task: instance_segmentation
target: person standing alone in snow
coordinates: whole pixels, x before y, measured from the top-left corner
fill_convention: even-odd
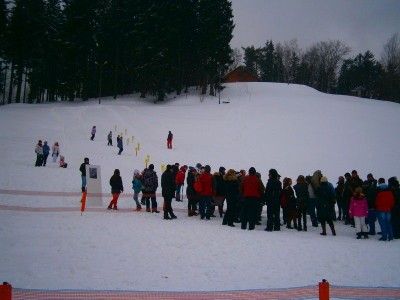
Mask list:
[[[82,185],[81,189],[83,194],[84,191],[85,193],[86,187],[86,165],[89,165],[89,158],[85,157],[87,158],[84,158],[84,162],[81,164],[79,169],[81,173]]]
[[[91,139],[93,142],[96,132],[96,126],[93,126],[91,132]]]
[[[172,145],[173,135],[171,131],[169,131],[167,139],[167,147],[168,149],[172,149]]]

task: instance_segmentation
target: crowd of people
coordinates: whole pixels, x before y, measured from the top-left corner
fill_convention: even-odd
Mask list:
[[[396,177],[389,178],[387,185],[384,178],[375,179],[372,174],[368,174],[365,182],[360,178],[356,170],[339,177],[335,187],[319,169],[309,176],[299,175],[294,185],[292,179],[287,177],[282,180],[276,169],[269,169],[267,184],[261,180],[261,176],[253,166],[247,172],[243,170],[237,171],[222,167],[212,174],[210,165],[203,166],[199,163],[193,167],[177,163],[167,165],[161,176],[161,189],[163,200],[164,220],[177,219],[173,211],[172,200],[182,202],[184,185],[186,178],[187,217],[199,216],[201,220],[209,220],[214,217],[217,208],[223,225],[234,227],[239,222],[241,229],[254,230],[256,225],[261,225],[261,217],[264,205],[266,205],[267,219],[265,231],[281,231],[281,226],[298,231],[307,231],[309,215],[312,227],[321,227],[321,235],[327,236],[327,224],[332,235],[336,235],[335,221],[342,221],[346,224],[355,228],[357,239],[366,239],[372,235],[381,234],[380,241],[389,241],[400,238],[400,193],[399,182]],[[147,212],[159,213],[156,192],[159,186],[157,173],[153,170],[155,165],[151,164],[142,171],[134,170],[132,182],[136,211],[140,211],[144,205]],[[118,209],[117,204],[119,194],[123,192],[123,183],[117,168],[110,180],[113,197],[107,209]],[[85,187],[85,164],[89,164],[90,159],[86,158],[80,169],[82,173],[82,192]],[[374,225],[378,219],[381,231],[377,232]],[[141,191],[142,199],[138,200]]]

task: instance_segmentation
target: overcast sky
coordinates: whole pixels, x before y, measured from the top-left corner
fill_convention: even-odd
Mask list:
[[[267,40],[271,40],[275,43],[289,41],[296,38],[300,47],[305,50],[314,43],[321,41],[334,40],[340,40],[352,49],[351,57],[369,50],[374,53],[376,59],[380,60],[383,46],[394,33],[400,34],[400,0],[231,0],[232,4],[234,19],[236,26],[233,32],[234,36],[231,43],[232,48],[239,48],[253,45],[257,47],[264,46]]]

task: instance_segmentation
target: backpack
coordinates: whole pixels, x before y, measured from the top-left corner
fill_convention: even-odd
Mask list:
[[[201,193],[203,189],[203,188],[202,184],[200,180],[196,180],[194,184],[194,188],[196,192]]]

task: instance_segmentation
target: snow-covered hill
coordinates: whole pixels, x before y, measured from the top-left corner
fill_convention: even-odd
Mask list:
[[[134,96],[125,96],[117,100],[106,99],[75,103],[56,103],[36,105],[16,104],[0,107],[0,167],[0,189],[79,193],[81,181],[78,169],[84,157],[89,157],[91,164],[101,165],[103,193],[109,193],[108,181],[115,168],[120,169],[127,193],[131,193],[131,178],[134,169],[143,169],[147,154],[161,177],[161,165],[176,162],[193,166],[197,163],[210,164],[214,172],[220,167],[248,170],[253,165],[266,181],[269,168],[276,168],[283,177],[297,178],[300,174],[309,175],[319,168],[334,185],[339,176],[356,168],[363,180],[370,171],[377,178],[399,175],[400,123],[400,104],[343,96],[326,95],[305,86],[265,83],[230,83],[221,93],[221,105],[217,97],[200,97],[196,91],[155,104],[151,99],[144,100]],[[174,202],[172,207],[183,209],[177,212],[178,219],[170,222],[162,220],[162,216],[148,213],[90,212],[82,216],[77,212],[19,212],[0,209],[0,279],[22,288],[67,289],[188,290],[222,290],[301,286],[314,284],[324,277],[334,284],[365,286],[399,286],[398,267],[400,245],[397,241],[389,243],[378,242],[377,237],[366,240],[354,240],[354,229],[336,222],[338,236],[320,237],[318,228],[312,228],[307,232],[296,232],[286,229],[281,232],[264,233],[265,221],[253,232],[222,226],[219,216],[207,222],[187,217],[184,211],[187,204]],[[0,205],[38,207],[79,207],[79,197],[33,196],[0,194]],[[68,169],[62,169],[50,162],[46,168],[34,168],[34,147],[39,139],[48,141],[51,146],[57,140],[68,163]],[[126,150],[118,157],[116,147],[108,147],[106,138],[110,129],[115,136],[123,131]],[[131,197],[122,197],[118,203],[121,209],[134,208]],[[169,129],[174,133],[173,150],[167,150],[166,140]],[[96,140],[90,141],[90,130],[94,124],[97,128]],[[136,157],[134,148],[139,141],[141,149]],[[126,137],[135,140],[128,145]]]

